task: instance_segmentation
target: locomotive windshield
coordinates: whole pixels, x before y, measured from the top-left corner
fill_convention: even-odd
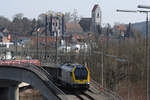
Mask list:
[[[84,67],[78,67],[76,68],[74,74],[75,72],[75,79],[78,80],[86,80],[88,75],[87,69]]]

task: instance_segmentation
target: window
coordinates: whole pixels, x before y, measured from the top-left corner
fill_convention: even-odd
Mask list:
[[[0,42],[2,42],[2,37],[0,35]]]
[[[98,19],[100,15],[98,14],[100,13],[97,13],[97,17]]]
[[[78,80],[83,80],[87,79],[88,73],[86,68],[84,67],[78,67],[77,69],[76,67],[74,74],[75,72],[75,79]]]

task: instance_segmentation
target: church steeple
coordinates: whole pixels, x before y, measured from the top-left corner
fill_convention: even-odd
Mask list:
[[[97,32],[97,27],[100,27],[101,25],[101,15],[102,15],[100,7],[98,4],[95,4],[92,10],[91,17],[92,17],[91,30],[93,32]]]

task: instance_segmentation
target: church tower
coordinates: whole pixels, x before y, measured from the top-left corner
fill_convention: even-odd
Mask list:
[[[97,4],[95,5],[94,6],[92,10],[91,17],[92,18],[90,31],[96,33],[98,32],[98,30],[101,26],[101,20],[102,18],[101,17],[102,13],[99,5]]]

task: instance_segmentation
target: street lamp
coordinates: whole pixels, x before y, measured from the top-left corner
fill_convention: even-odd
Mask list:
[[[139,12],[140,13],[145,13],[146,15],[146,36],[145,34],[146,42],[145,40],[146,44],[145,47],[146,45],[146,61],[147,75],[147,80],[146,85],[147,87],[146,92],[147,90],[146,95],[146,100],[149,100],[149,51],[148,38],[148,32],[149,34],[148,26],[149,28],[148,21],[148,15],[150,11],[142,10],[115,10],[118,12],[124,12],[135,13]],[[141,8],[150,9],[150,6],[139,5],[138,8]]]
[[[150,9],[150,6],[146,5],[138,5],[138,8]]]
[[[137,10],[122,10],[118,9],[115,11],[120,12],[126,12],[137,13]]]

